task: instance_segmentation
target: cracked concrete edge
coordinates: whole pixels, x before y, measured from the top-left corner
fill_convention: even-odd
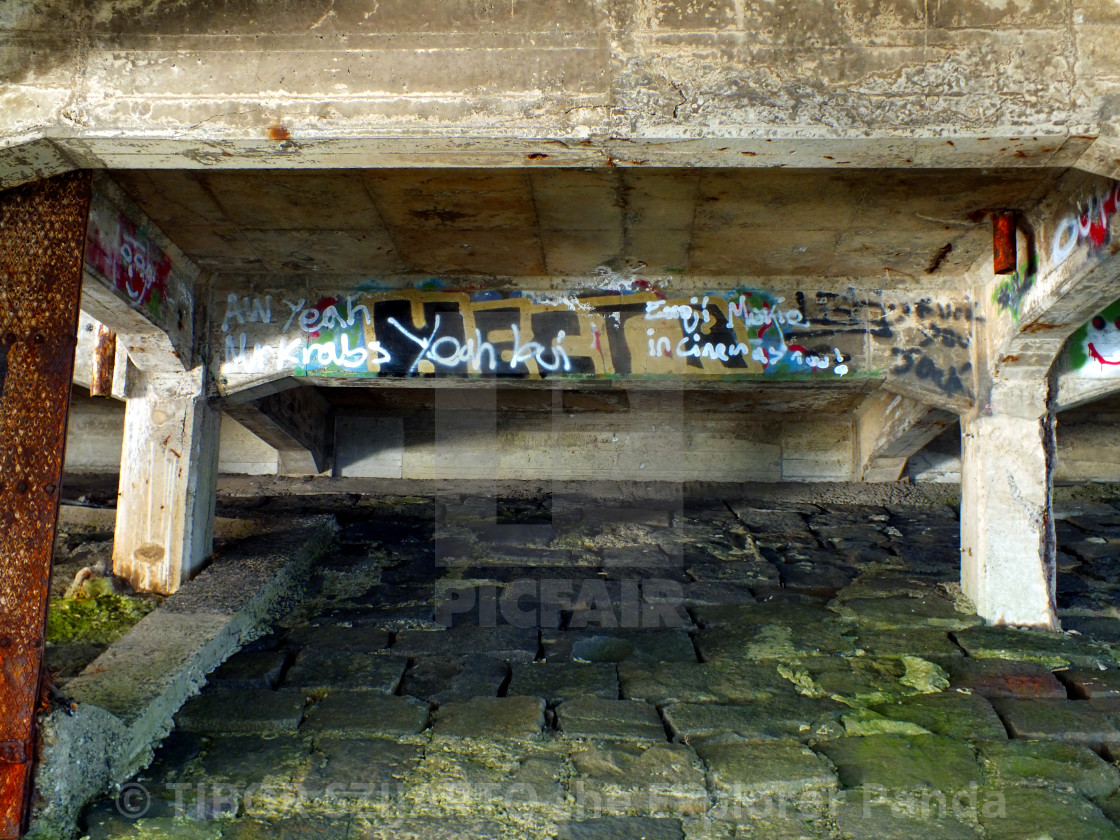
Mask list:
[[[55,709],[39,721],[40,749],[29,839],[58,840],[75,836],[82,807],[151,762],[156,745],[172,730],[174,713],[205,683],[206,675],[247,642],[266,632],[272,622],[295,604],[316,560],[332,545],[339,527],[332,515],[302,518],[229,550],[91,663],[65,690],[75,702],[73,709]]]

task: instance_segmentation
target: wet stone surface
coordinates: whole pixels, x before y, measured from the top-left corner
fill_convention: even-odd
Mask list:
[[[89,805],[83,827],[89,837],[233,838],[539,838],[543,840],[661,840],[965,838],[1120,838],[1120,645],[1118,504],[1076,504],[1059,524],[1059,609],[1070,634],[984,627],[959,594],[958,514],[952,507],[784,504],[743,499],[595,502],[543,496],[515,499],[350,496],[314,502],[340,519],[340,543],[318,569],[304,599],[272,632],[229,659],[183,709],[153,763],[133,780],[151,796],[142,812],[110,798]],[[278,498],[253,501],[273,514],[308,502]]]

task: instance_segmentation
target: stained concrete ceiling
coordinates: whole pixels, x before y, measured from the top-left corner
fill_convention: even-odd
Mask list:
[[[586,276],[602,265],[639,267],[643,273],[751,277],[875,278],[880,285],[955,286],[962,272],[991,249],[989,212],[1002,209],[1025,209],[1039,200],[1063,173],[1058,169],[949,170],[617,169],[537,169],[495,170],[279,170],[245,171],[131,170],[111,173],[120,185],[188,256],[205,270],[234,274],[371,276],[379,274],[537,276]]]
[[[544,413],[620,412],[654,408],[672,411],[677,405],[684,413],[722,413],[733,411],[802,416],[817,412],[840,415],[855,409],[876,384],[858,380],[828,382],[825,388],[804,383],[709,383],[663,398],[657,389],[645,389],[628,382],[624,388],[610,385],[592,386],[585,383],[566,384],[562,381],[540,382],[541,387],[525,387],[526,382],[496,387],[492,395],[481,395],[474,389],[459,388],[461,396],[448,395],[444,386],[438,398],[429,381],[418,381],[411,387],[394,386],[365,388],[320,388],[321,392],[335,408],[350,412],[367,412],[380,416],[408,416],[455,408],[483,410],[494,409],[499,415]]]

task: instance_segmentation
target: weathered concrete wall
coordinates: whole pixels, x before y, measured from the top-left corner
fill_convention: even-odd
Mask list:
[[[65,474],[86,473],[115,473],[119,468],[124,421],[124,404],[114,400],[92,398],[85,389],[74,387],[72,392],[67,434],[64,468]]]
[[[432,404],[419,408],[340,411],[336,426],[336,476],[423,479],[481,479],[681,481],[694,480],[761,482],[851,480],[854,454],[852,417],[844,413],[807,412],[803,419],[768,415],[730,393],[716,395],[680,390],[575,392],[518,392],[477,389],[435,391]]]
[[[74,388],[68,426],[65,471],[69,474],[91,473],[110,474],[119,471],[124,427],[124,404],[118,400],[91,398],[84,389]],[[223,473],[252,475],[275,474],[278,462],[276,451],[228,416],[222,423],[219,457],[219,471]]]
[[[1102,0],[995,2],[897,0],[807,4],[634,0],[519,0],[505,4],[459,0],[270,4],[238,0],[201,4],[99,0],[83,4],[13,0],[0,13],[0,132],[10,150],[0,162],[1,183],[73,166],[253,166],[493,163],[576,164],[671,162],[734,165],[983,165],[998,158],[1068,166],[1078,160],[1108,175],[1120,168],[1111,145],[1120,134],[1115,98],[1120,87],[1120,60],[1112,46],[1120,29],[1120,9]]]

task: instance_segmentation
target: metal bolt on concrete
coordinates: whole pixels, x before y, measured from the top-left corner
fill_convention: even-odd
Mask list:
[[[991,838],[1045,836],[1078,839],[1120,837],[1120,661],[1120,589],[1111,570],[1120,562],[1120,506],[1094,502],[1063,518],[1059,607],[1072,635],[983,627],[958,593],[958,513],[950,506],[826,505],[721,499],[610,509],[556,495],[466,505],[463,498],[373,497],[341,501],[335,510],[342,526],[339,549],[319,566],[303,606],[213,674],[210,686],[186,706],[153,763],[116,796],[88,807],[83,827],[89,837],[282,838],[686,838]],[[549,549],[580,553],[580,563],[553,564]],[[307,499],[266,501],[259,510],[305,503]]]

